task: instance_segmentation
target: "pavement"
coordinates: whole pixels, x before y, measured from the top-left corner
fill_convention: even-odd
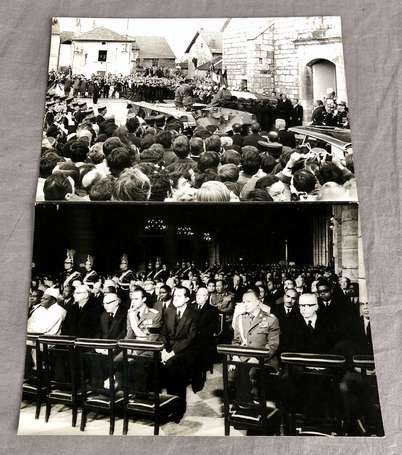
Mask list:
[[[80,98],[80,101],[86,101],[88,107],[93,107],[96,116],[98,113],[97,108],[98,106],[107,105],[107,114],[112,114],[115,116],[116,124],[119,126],[125,125],[127,117],[127,105],[128,101],[127,99],[105,98],[99,98],[97,105],[93,104],[92,98]]]

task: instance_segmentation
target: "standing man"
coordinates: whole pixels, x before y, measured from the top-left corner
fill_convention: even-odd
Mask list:
[[[162,339],[164,343],[164,349],[162,352],[162,362],[164,366],[167,391],[170,394],[176,395],[181,399],[180,417],[183,416],[186,410],[186,387],[193,375],[197,362],[197,356],[198,352],[196,343],[198,331],[197,322],[197,313],[189,306],[190,300],[190,292],[186,287],[178,286],[174,289],[173,296],[173,305],[167,309],[164,318],[162,333]]]
[[[93,268],[94,262],[94,256],[90,255],[88,255],[85,263],[85,267],[86,273],[83,279],[83,284],[87,285],[90,290],[92,291],[94,287],[94,284],[99,281],[99,277],[97,273]]]
[[[74,260],[75,250],[67,250],[67,255],[64,264],[65,271],[60,275],[60,281],[61,289],[63,290],[65,286],[69,285],[73,285],[74,281],[81,280],[81,275],[79,271],[74,270]]]

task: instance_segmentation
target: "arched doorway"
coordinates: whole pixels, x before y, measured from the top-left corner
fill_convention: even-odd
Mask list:
[[[319,59],[309,63],[310,68],[311,66],[312,78],[311,77],[312,85],[312,90],[313,100],[321,99],[322,101],[327,95],[327,89],[331,88],[336,91],[337,86],[336,75],[336,65],[328,60],[323,59]]]

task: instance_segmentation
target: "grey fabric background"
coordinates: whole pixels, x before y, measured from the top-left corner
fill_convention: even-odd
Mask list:
[[[0,0],[0,186],[0,258],[0,453],[65,454],[74,452],[78,454],[159,453],[216,453],[341,454],[398,454],[402,447],[401,418],[402,313],[401,296],[401,186],[402,164],[399,143],[402,133],[402,89],[401,66],[402,38],[402,2],[395,0],[384,1],[340,0],[223,1],[219,2],[196,0],[187,1],[69,0]],[[16,437],[17,430],[24,351],[26,320],[25,309],[29,286],[34,213],[33,204],[36,183],[49,49],[50,22],[51,16],[155,17],[199,17],[340,15],[342,19],[347,84],[353,124],[353,147],[355,152],[366,264],[380,394],[386,434],[386,438],[257,438],[91,437]]]

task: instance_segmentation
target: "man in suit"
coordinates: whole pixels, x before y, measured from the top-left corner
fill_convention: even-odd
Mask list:
[[[144,283],[144,288],[146,292],[148,303],[147,303],[149,307],[153,308],[155,305],[157,301],[157,296],[155,292],[155,283],[153,279],[147,278]]]
[[[283,304],[275,305],[271,308],[272,313],[276,316],[279,322],[281,336],[280,337],[280,345],[278,349],[279,353],[283,351],[282,347],[286,346],[292,324],[294,320],[301,317],[298,305],[299,295],[296,289],[291,288],[286,290],[283,299]]]
[[[214,337],[218,330],[219,320],[219,312],[217,308],[208,303],[209,295],[208,291],[205,287],[201,287],[197,290],[195,303],[191,305],[193,309],[197,311],[198,317],[198,323],[197,344],[201,361],[201,366],[203,370],[210,368],[213,364],[216,357],[216,341]]]
[[[283,346],[282,351],[321,354],[327,354],[333,352],[337,340],[335,329],[330,317],[323,314],[318,311],[318,301],[315,294],[306,293],[301,295],[299,299],[299,305],[301,317],[293,320],[289,330],[289,336],[285,340],[287,344]],[[322,403],[326,401],[327,388],[322,386],[321,381],[315,376],[310,376],[304,375],[304,367],[292,367],[292,374],[285,373],[282,378],[282,395],[288,406],[292,409],[301,410],[305,415],[316,416],[320,413]]]
[[[172,305],[172,298],[171,294],[172,292],[171,287],[165,284],[160,287],[159,292],[158,299],[153,307],[160,312],[163,320],[165,311]]]
[[[275,126],[278,131],[279,141],[283,146],[289,147],[293,150],[296,146],[296,142],[295,135],[291,132],[286,130],[286,121],[283,119],[277,119],[275,122]]]
[[[242,126],[238,123],[236,123],[232,125],[233,136],[232,137],[233,145],[235,145],[241,147],[243,146],[243,138],[241,134],[242,130]]]
[[[100,317],[100,329],[99,338],[106,339],[120,339],[124,338],[126,334],[127,316],[127,312],[121,305],[121,300],[116,293],[109,293],[104,295],[103,302],[104,311]]]
[[[289,329],[289,335],[286,339],[283,348],[284,350],[292,352],[318,353],[331,353],[337,340],[334,321],[331,319],[330,315],[320,312],[317,298],[315,294],[310,294],[306,293],[301,295],[299,299],[299,306],[301,318],[295,318],[291,323]]]
[[[76,287],[74,293],[74,303],[67,311],[66,317],[62,326],[62,335],[67,335],[84,338],[96,338],[100,331],[100,316],[103,309],[95,303],[87,286],[81,285]]]
[[[196,366],[198,350],[196,342],[198,333],[197,318],[197,314],[195,310],[190,307],[190,292],[186,287],[178,286],[174,289],[173,296],[173,305],[168,308],[165,313],[162,330],[162,339],[164,343],[164,348],[161,355],[164,366],[165,380],[168,393],[179,396],[181,402],[180,415],[184,415],[186,408],[186,387],[193,375]]]
[[[324,316],[331,319],[331,321],[335,324],[339,338],[343,338],[348,333],[351,319],[354,315],[352,313],[351,308],[346,305],[342,296],[337,295],[334,293],[334,289],[330,282],[324,278],[317,281],[317,291],[319,308],[318,312]]]
[[[253,122],[250,128],[252,133],[247,136],[243,137],[243,142],[242,147],[247,146],[253,146],[259,149],[259,145],[258,142],[261,141],[266,141],[266,139],[261,136],[260,133],[261,130],[260,125],[258,122]]]
[[[323,125],[324,118],[326,113],[323,102],[320,100],[316,100],[314,104],[314,109],[312,113],[312,119],[311,124],[319,126]]]
[[[291,118],[291,126],[299,126],[303,125],[303,114],[304,114],[303,110],[303,106],[299,103],[299,99],[295,98],[297,99],[294,99],[293,110]]]
[[[340,392],[343,406],[343,412],[344,430],[347,435],[356,436],[367,435],[367,423],[374,424],[379,432],[383,431],[382,424],[381,413],[379,409],[379,404],[378,389],[375,372],[368,370],[363,379],[361,369],[353,368],[353,364],[349,363],[348,368],[343,377],[339,385]],[[342,352],[350,361],[353,355],[373,355],[373,350],[370,319],[369,312],[369,307],[367,302],[360,302],[360,317],[354,320],[354,324],[351,325],[347,340],[345,340],[342,347],[346,348],[346,352]]]

